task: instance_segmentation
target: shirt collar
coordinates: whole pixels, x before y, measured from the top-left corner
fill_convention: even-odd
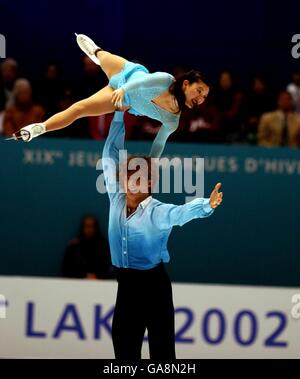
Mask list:
[[[140,203],[138,204],[144,209],[147,205],[152,199],[152,196],[151,195],[149,196]]]

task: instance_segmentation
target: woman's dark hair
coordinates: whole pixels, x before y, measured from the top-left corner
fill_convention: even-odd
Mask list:
[[[209,86],[209,85],[205,77],[201,72],[195,70],[191,70],[183,74],[177,78],[175,82],[173,82],[169,88],[169,92],[173,95],[174,95],[177,101],[179,108],[179,112],[182,111],[185,106],[185,101],[186,101],[184,92],[182,88],[184,80],[188,80],[190,84],[201,81],[202,82]]]

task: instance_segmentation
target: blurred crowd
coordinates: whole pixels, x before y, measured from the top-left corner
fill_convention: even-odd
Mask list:
[[[249,144],[268,147],[279,146],[300,147],[300,71],[291,74],[291,80],[284,88],[276,89],[276,83],[270,83],[267,77],[261,74],[254,75],[246,86],[241,86],[231,71],[223,70],[211,87],[210,93],[206,101],[198,108],[192,111],[187,108],[182,112],[179,126],[176,132],[171,135],[170,140],[178,142],[222,143],[231,144]],[[18,62],[10,58],[2,61],[0,69],[0,134],[8,136],[25,126],[32,123],[44,121],[53,114],[65,109],[77,101],[87,97],[98,91],[107,84],[107,79],[100,67],[96,65],[88,58],[84,57],[82,63],[82,71],[80,76],[75,78],[71,83],[65,80],[59,63],[53,61],[47,64],[38,80],[30,80],[20,76]],[[100,140],[106,138],[113,115],[109,114],[104,116],[83,118],[78,120],[68,127],[45,135],[51,137],[83,138]],[[125,116],[126,132],[126,139],[143,140],[153,140],[160,127],[160,123],[146,117],[134,117],[127,112]],[[175,78],[186,71],[184,67],[177,66],[172,73]]]

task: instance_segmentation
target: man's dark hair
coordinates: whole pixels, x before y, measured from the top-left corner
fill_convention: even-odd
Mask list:
[[[131,155],[127,157],[127,161],[120,165],[121,166],[117,168],[116,178],[117,176],[117,181],[120,181],[120,178],[125,170],[126,168],[127,174],[127,178],[129,179],[131,175],[137,172],[141,167],[142,166],[138,164],[138,160],[142,159],[147,165],[147,171],[148,175],[147,179],[152,181],[154,183],[156,182],[157,178],[156,166],[153,159],[151,157],[147,156],[133,155]],[[128,169],[128,167],[130,163],[133,159],[137,159],[137,164],[135,168],[133,169]],[[151,186],[148,187],[149,191],[149,195],[150,194],[152,193],[151,188]]]

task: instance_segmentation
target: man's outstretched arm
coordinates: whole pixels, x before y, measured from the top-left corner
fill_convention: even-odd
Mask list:
[[[160,228],[165,229],[169,229],[176,225],[181,226],[194,219],[198,218],[202,218],[210,216],[218,206],[222,203],[223,197],[223,193],[219,191],[222,183],[218,183],[215,187],[210,196],[210,198],[198,198],[191,201],[183,205],[166,204],[162,204],[158,206],[154,209],[154,216],[156,223]]]

